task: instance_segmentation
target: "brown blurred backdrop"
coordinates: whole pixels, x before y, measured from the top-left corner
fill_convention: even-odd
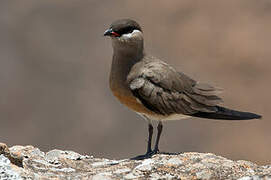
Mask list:
[[[109,91],[108,80],[112,55],[111,40],[103,37],[103,32],[114,19],[130,17],[138,21],[143,27],[146,49],[154,55],[166,61],[195,79],[224,88],[223,98],[226,106],[241,110],[256,112],[264,116],[263,120],[234,122],[203,120],[196,118],[166,123],[161,141],[161,150],[171,152],[186,152],[191,151],[216,153],[233,159],[244,159],[263,164],[270,164],[271,156],[270,108],[271,54],[271,0],[232,0],[216,1],[174,0],[170,1],[156,0],[143,1],[63,0],[56,1],[16,0],[0,2],[0,141],[10,145],[20,144],[24,145],[31,144],[45,150],[56,148],[75,151],[100,157],[115,158],[126,158],[145,153],[147,137],[147,123],[118,102]]]

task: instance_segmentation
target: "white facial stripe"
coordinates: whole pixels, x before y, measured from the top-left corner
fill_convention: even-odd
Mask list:
[[[136,29],[134,30],[133,31],[133,32],[126,34],[124,34],[120,37],[123,37],[125,39],[133,38],[136,34],[140,32],[140,31]]]

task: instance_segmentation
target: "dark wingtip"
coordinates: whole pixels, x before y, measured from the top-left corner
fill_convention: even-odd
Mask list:
[[[245,114],[244,118],[251,119],[262,119],[262,116],[257,114],[248,112],[243,112],[245,113],[244,116]]]
[[[204,118],[220,120],[246,120],[261,119],[262,117],[263,116],[253,113],[247,112],[243,112],[230,109],[218,106],[217,107],[218,111],[216,112],[211,113],[207,112],[199,112],[195,114],[191,115],[194,116]]]
[[[255,115],[254,118],[255,119],[262,119],[262,116],[257,114],[253,114]]]

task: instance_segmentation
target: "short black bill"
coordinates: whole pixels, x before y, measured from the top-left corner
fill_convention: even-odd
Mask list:
[[[108,29],[104,32],[104,36],[111,36],[111,35],[113,31],[112,29]]]

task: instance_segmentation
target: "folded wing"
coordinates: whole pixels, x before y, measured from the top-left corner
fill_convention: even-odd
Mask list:
[[[222,100],[217,95],[217,89],[207,84],[198,83],[184,74],[176,71],[171,67],[167,64],[161,61],[151,57],[149,57],[144,60],[138,63],[133,66],[128,76],[127,81],[132,92],[141,102],[144,106],[153,111],[162,115],[180,114],[191,115],[200,112],[217,112],[217,106]]]

